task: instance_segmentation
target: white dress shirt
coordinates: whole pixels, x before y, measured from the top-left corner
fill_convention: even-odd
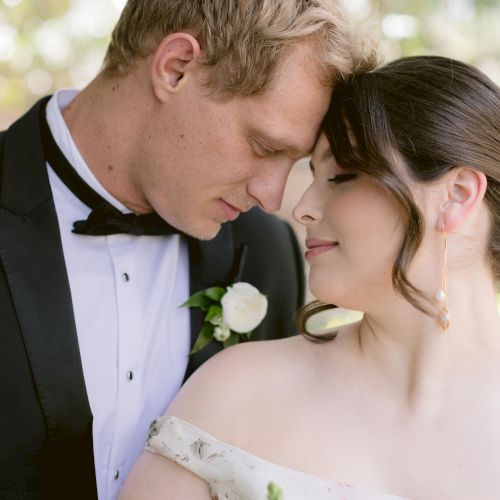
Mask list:
[[[187,364],[190,345],[189,310],[178,307],[189,297],[189,266],[186,242],[178,235],[166,236],[131,236],[127,235],[89,236],[72,233],[73,221],[87,219],[90,209],[71,192],[48,165],[48,173],[58,219],[70,287],[85,381],[93,417],[93,441],[98,493],[101,500],[115,499],[126,476],[144,446],[150,422],[164,411],[181,385]],[[47,119],[56,143],[82,179],[111,204],[123,212],[131,212],[105,190],[89,169],[76,147],[61,113],[78,92],[73,90],[60,90],[50,100],[47,107]]]

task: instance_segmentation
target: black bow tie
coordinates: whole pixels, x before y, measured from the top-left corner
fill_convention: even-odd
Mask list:
[[[170,225],[154,212],[142,215],[131,213],[125,214],[121,212],[104,199],[87,184],[83,181],[63,154],[54,140],[46,119],[45,105],[40,107],[40,124],[43,147],[45,158],[58,176],[71,191],[85,204],[92,210],[87,219],[74,222],[72,231],[77,234],[99,236],[116,234],[147,235],[165,235],[177,234],[181,232]]]

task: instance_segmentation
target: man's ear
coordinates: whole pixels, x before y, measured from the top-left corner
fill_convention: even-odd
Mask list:
[[[185,83],[190,69],[194,67],[194,64],[200,53],[200,46],[197,40],[191,35],[187,33],[174,33],[165,37],[158,47],[154,55],[152,70],[152,81],[155,94],[163,103],[170,94],[179,92]]]
[[[461,225],[476,208],[484,197],[487,186],[487,179],[484,173],[473,168],[462,166],[458,166],[453,168],[446,176],[444,185],[446,198],[441,207],[442,211],[437,224],[437,230],[441,231],[444,226],[445,232],[452,232]]]

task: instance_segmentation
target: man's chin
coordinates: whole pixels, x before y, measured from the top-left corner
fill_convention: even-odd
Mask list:
[[[202,225],[194,227],[184,229],[185,234],[196,239],[203,241],[208,241],[214,239],[219,233],[223,224],[212,221],[209,222],[205,223]]]

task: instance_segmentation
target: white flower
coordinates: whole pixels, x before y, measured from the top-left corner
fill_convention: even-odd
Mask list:
[[[230,328],[227,325],[223,324],[222,325],[215,327],[213,332],[213,336],[216,340],[220,342],[224,342],[230,338],[231,332]]]
[[[238,333],[246,333],[251,331],[258,326],[266,315],[268,303],[266,296],[260,293],[258,289],[248,283],[243,282],[239,282],[227,288],[227,292],[223,296],[221,300],[223,312],[223,321],[230,329]]]

